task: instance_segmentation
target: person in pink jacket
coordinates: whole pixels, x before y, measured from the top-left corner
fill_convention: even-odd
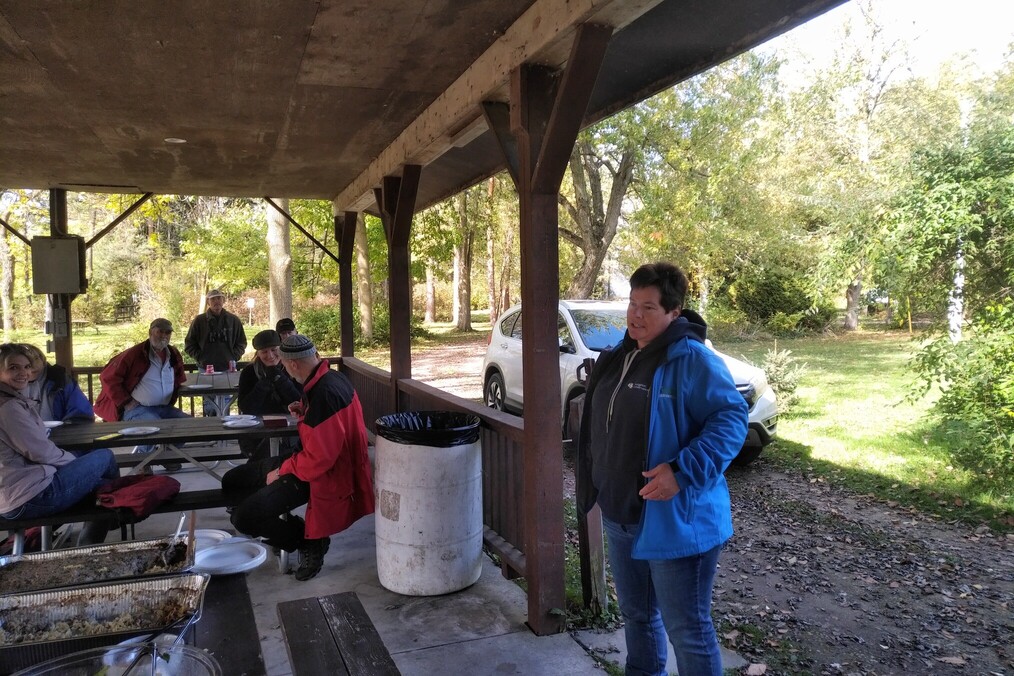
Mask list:
[[[297,416],[301,449],[287,458],[265,458],[230,470],[223,479],[223,489],[227,491],[257,490],[233,509],[231,520],[238,531],[254,537],[263,537],[268,545],[289,551],[299,550],[299,566],[294,574],[297,580],[308,580],[318,574],[330,545],[330,536],[344,530],[360,518],[374,512],[373,485],[367,449],[367,437],[360,401],[349,380],[320,359],[311,340],[304,335],[294,335],[285,339],[280,348],[283,363],[288,373],[303,386],[303,398],[289,406],[290,412]],[[307,504],[305,519],[287,517],[287,512]]]

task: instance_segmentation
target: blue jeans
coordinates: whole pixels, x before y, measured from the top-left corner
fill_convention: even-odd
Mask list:
[[[82,454],[70,463],[58,468],[49,485],[25,504],[10,512],[0,515],[7,519],[32,518],[52,515],[64,511],[78,503],[88,496],[105,480],[117,478],[120,474],[113,453],[109,449],[97,449]],[[103,541],[111,522],[97,521],[88,523],[81,532],[78,544],[95,544]]]
[[[123,413],[123,421],[147,421],[163,419],[184,418],[191,416],[178,408],[170,405],[150,406],[139,405]],[[151,445],[138,445],[135,450],[136,453],[149,453],[155,448]]]
[[[624,625],[627,656],[625,671],[626,676],[666,676],[666,634],[673,645],[679,673],[687,676],[722,675],[720,651],[711,616],[712,587],[722,545],[696,556],[664,560],[640,560],[631,558],[632,549],[640,529],[640,525],[620,525],[602,518],[608,541],[609,559]]]

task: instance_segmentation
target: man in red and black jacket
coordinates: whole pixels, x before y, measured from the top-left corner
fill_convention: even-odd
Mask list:
[[[267,544],[290,552],[299,549],[299,563],[295,576],[297,580],[307,580],[319,574],[332,534],[343,531],[360,518],[374,512],[373,484],[367,449],[367,438],[360,401],[349,380],[343,375],[330,369],[327,361],[320,359],[312,341],[304,335],[294,335],[286,338],[280,347],[282,362],[288,373],[303,386],[303,398],[289,405],[289,411],[298,417],[301,450],[286,458],[265,458],[230,470],[223,479],[223,490],[257,490],[233,509],[231,522],[241,532],[254,537],[264,537]],[[307,504],[305,522],[297,517],[282,518],[288,511]]]

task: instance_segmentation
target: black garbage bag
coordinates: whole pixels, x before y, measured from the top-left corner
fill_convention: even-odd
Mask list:
[[[449,411],[412,411],[383,416],[376,420],[377,434],[385,439],[399,444],[439,447],[443,448],[474,443],[479,438],[481,421],[476,415]]]

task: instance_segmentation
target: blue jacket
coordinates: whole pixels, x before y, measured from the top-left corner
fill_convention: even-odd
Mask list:
[[[640,534],[635,542],[632,554],[635,559],[672,559],[701,554],[725,542],[733,535],[729,492],[723,473],[741,449],[747,434],[748,408],[722,359],[704,344],[689,337],[683,337],[670,344],[654,375],[650,397],[650,413],[647,433],[648,445],[645,471],[666,461],[672,465],[680,490],[673,499],[666,501],[644,501],[640,523]],[[578,488],[579,505],[586,513],[594,503],[596,492],[590,481],[590,461],[583,430],[579,451]],[[612,354],[603,353],[595,369],[621,351],[614,348]],[[589,383],[589,396],[594,386],[594,377]],[[702,323],[693,313],[685,312]]]
[[[41,391],[41,397],[47,399],[53,420],[63,421],[73,419],[83,419],[94,421],[94,411],[92,405],[78,385],[75,378],[70,376],[64,367],[57,365],[47,364]]]

